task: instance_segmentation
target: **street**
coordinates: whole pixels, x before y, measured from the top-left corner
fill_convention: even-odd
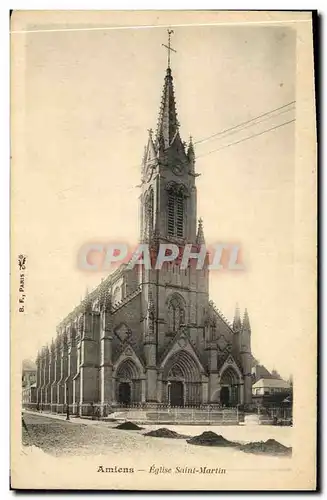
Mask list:
[[[118,422],[93,421],[76,418],[66,421],[64,417],[24,412],[23,445],[19,459],[15,465],[15,471],[28,471],[24,485],[45,484],[47,488],[58,487],[59,476],[62,488],[77,483],[86,488],[113,489],[156,488],[173,488],[180,489],[184,487],[218,489],[232,481],[249,480],[249,487],[253,489],[254,485],[247,474],[249,470],[261,471],[258,477],[271,480],[274,473],[273,485],[282,485],[283,474],[290,472],[291,459],[287,457],[267,456],[256,455],[225,447],[197,446],[187,443],[185,439],[157,438],[143,435],[148,432],[163,427],[162,425],[149,425],[140,430],[120,430],[116,428]],[[180,434],[195,436],[209,430],[227,439],[240,442],[259,441],[273,438],[287,446],[292,445],[292,427],[254,426],[199,426],[181,425],[166,427]],[[222,474],[192,474],[192,470],[197,471],[220,470],[228,472]],[[132,473],[120,473],[128,469]],[[165,472],[169,470],[176,471],[171,473]]]
[[[179,433],[191,436],[198,435],[207,430],[223,435],[227,439],[241,442],[260,441],[273,438],[287,446],[292,446],[292,428],[286,427],[260,426],[202,426],[188,425],[170,426],[156,425],[142,426],[143,430],[129,431],[116,429],[118,422],[91,421],[73,418],[68,422],[62,417],[47,416],[39,414],[24,412],[24,420],[28,431],[23,428],[23,444],[29,446],[37,446],[47,453],[55,456],[74,455],[123,455],[128,453],[129,457],[135,453],[138,457],[140,452],[151,455],[160,453],[161,457],[184,454],[189,457],[193,455],[198,457],[203,456],[231,453],[236,453],[232,450],[210,449],[206,447],[197,447],[187,444],[185,440],[179,440],[164,438],[154,438],[143,435],[147,432],[162,427],[166,427]],[[242,457],[243,453],[235,452]]]

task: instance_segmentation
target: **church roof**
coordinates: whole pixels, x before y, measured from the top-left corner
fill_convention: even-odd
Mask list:
[[[211,302],[210,300],[209,305],[214,312],[217,319],[217,324],[218,330],[221,329],[221,333],[224,333],[233,334],[233,329],[231,324],[228,320],[223,314],[215,305],[212,300]]]
[[[105,279],[93,290],[89,293],[87,293],[87,296],[60,322],[57,328],[63,327],[69,323],[73,319],[75,319],[78,314],[82,313],[87,303],[89,303],[96,299],[104,292],[109,288],[112,282],[122,274],[126,267],[126,263],[123,263],[111,274]]]

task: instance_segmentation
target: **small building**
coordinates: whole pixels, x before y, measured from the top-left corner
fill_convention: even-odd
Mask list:
[[[281,393],[290,393],[291,387],[289,383],[281,379],[269,378],[262,378],[252,385],[252,390],[253,396],[261,396],[274,394]]]
[[[22,363],[22,387],[25,388],[29,387],[36,383],[36,366],[35,362],[28,359],[24,359]]]
[[[36,404],[37,400],[36,395],[36,383],[35,383],[30,386],[23,388],[22,393],[22,403],[24,406],[30,404]]]

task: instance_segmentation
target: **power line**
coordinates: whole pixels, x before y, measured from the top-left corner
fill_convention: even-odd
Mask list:
[[[296,101],[294,100],[284,105],[259,115],[251,119],[234,126],[226,129],[217,133],[211,135],[195,142],[194,144],[199,144],[203,142],[205,142],[211,139],[212,138],[216,137],[225,133],[236,129],[242,126],[252,122],[260,118],[271,114],[295,103]]]
[[[246,141],[255,137],[257,137],[269,132],[277,129],[293,122],[295,122],[295,118],[291,120],[265,130],[259,133],[255,134],[253,134],[247,137],[240,140],[210,151],[201,155],[198,155],[197,158],[203,157],[213,153],[216,152],[221,151],[221,150]]]
[[[223,137],[221,139],[224,139],[238,133],[242,132],[242,131],[255,126],[268,120],[272,118],[275,118],[281,115],[289,112],[294,110],[296,108],[294,107],[281,111],[278,113],[272,116],[267,116],[260,120],[255,123],[250,123],[246,125],[231,131],[228,133]],[[201,142],[206,142],[212,139],[206,139],[208,140],[204,140]],[[215,138],[220,139],[220,137]]]
[[[202,154],[197,156],[197,159],[211,154],[241,143],[256,137],[263,135],[268,132],[273,131],[286,125],[296,121],[297,120],[293,119],[265,130],[259,133],[253,134],[238,141],[233,142],[221,147]],[[132,186],[135,187],[142,187],[139,185],[137,186]]]
[[[254,126],[267,120],[273,118],[277,117],[286,112],[292,111],[295,107],[281,112],[274,115],[272,113],[286,108],[296,103],[296,100],[290,102],[279,107],[256,116],[249,120],[242,122],[239,124],[206,137],[201,140],[195,142],[194,144],[199,144],[218,136],[231,132],[224,137],[228,137],[247,128]],[[212,153],[239,143],[260,135],[274,129],[280,127],[278,126],[248,137],[241,140],[214,150],[204,153],[200,155],[196,155],[196,159],[203,157]],[[133,166],[139,168],[143,166],[143,162]],[[267,117],[263,120],[256,123],[252,123],[263,117]],[[292,119],[290,122],[286,122],[286,124],[296,121]],[[248,124],[252,124],[245,127],[242,126]],[[280,125],[283,126],[284,124]]]

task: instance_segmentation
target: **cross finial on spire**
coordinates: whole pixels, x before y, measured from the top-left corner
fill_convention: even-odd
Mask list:
[[[174,32],[173,30],[167,29],[168,37],[168,45],[164,44],[161,45],[165,47],[166,47],[168,51],[168,68],[170,68],[170,55],[171,51],[175,52],[176,53],[177,51],[171,47],[171,34],[175,33]]]

